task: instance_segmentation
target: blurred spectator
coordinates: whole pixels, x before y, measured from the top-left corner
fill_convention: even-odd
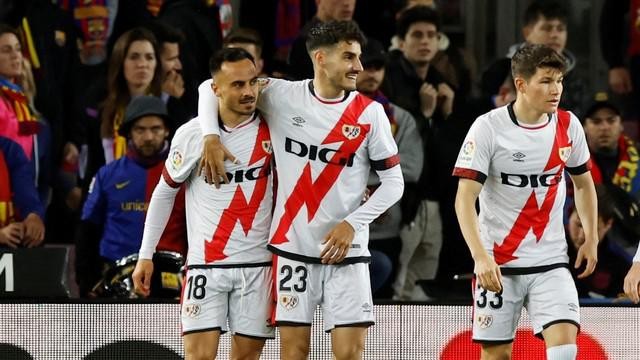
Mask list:
[[[562,2],[554,0],[535,0],[526,8],[523,18],[523,26],[522,30],[525,42],[512,45],[504,58],[496,60],[497,63],[503,62],[508,63],[515,52],[526,43],[548,45],[564,57],[567,62],[567,68],[563,81],[564,88],[561,100],[560,107],[573,112],[582,118],[585,101],[585,94],[588,93],[585,80],[577,75],[575,70],[577,63],[577,59],[566,47],[568,35],[568,24],[569,13]],[[496,82],[485,75],[483,75],[483,81]],[[496,66],[495,62],[489,67]]]
[[[188,75],[193,78],[185,78],[185,84],[199,84],[210,77],[208,62],[213,53],[222,47],[223,31],[220,19],[220,13],[215,1],[209,0],[164,0],[158,19],[180,30],[184,35],[186,39],[181,48],[181,58],[184,68],[189,69]],[[227,4],[229,1],[219,1]]]
[[[629,265],[629,260],[621,256],[612,245],[608,235],[614,221],[614,200],[609,194],[606,185],[596,185],[596,190],[598,197],[598,265],[593,274],[583,279],[576,279],[578,273],[574,273],[574,277],[580,298],[617,298],[623,291],[623,280]],[[585,235],[577,212],[574,208],[569,220],[568,231],[570,263],[573,264],[578,250],[585,240]]]
[[[132,98],[144,95],[161,96],[162,68],[159,62],[159,56],[158,45],[155,38],[151,32],[144,28],[135,28],[123,34],[115,44],[109,63],[109,67],[106,84],[97,84],[87,98],[88,103],[85,109],[85,114],[77,128],[81,131],[86,126],[86,134],[79,136],[87,146],[88,157],[84,176],[85,180],[94,176],[98,168],[122,157],[127,151],[126,139],[120,134],[118,130],[123,120],[125,109]]]
[[[169,149],[168,141],[170,120],[164,103],[158,97],[148,96],[140,96],[133,99],[126,109],[123,120],[118,130],[119,134],[127,137],[127,151],[125,156],[100,168],[91,184],[88,197],[83,208],[80,227],[76,241],[77,256],[76,269],[81,295],[86,295],[98,279],[102,266],[112,264],[119,259],[137,252],[141,243],[147,207],[153,190],[160,178]],[[186,227],[184,211],[184,191],[179,192],[171,217],[160,242],[159,249],[186,253]]]
[[[46,121],[34,107],[34,101],[36,94],[35,82],[31,70],[30,62],[24,57],[21,51],[23,47],[18,37],[18,32],[8,25],[0,24],[0,136],[4,136],[19,144],[22,148],[34,172],[34,179],[42,204],[48,204],[50,196],[50,188],[51,140],[50,129]]]
[[[298,37],[294,42],[291,48],[288,61],[290,68],[291,75],[297,79],[308,79],[314,76],[312,63],[306,47],[307,34],[310,29],[320,22],[325,22],[331,20],[352,20],[356,4],[356,0],[315,0],[317,8],[315,16],[309,21],[302,28]]]
[[[603,94],[599,94],[598,100],[592,104],[586,113],[583,124],[587,141],[591,154],[591,173],[595,183],[615,186],[623,190],[620,201],[629,201],[624,199],[626,193],[638,201],[640,198],[640,174],[638,170],[640,163],[640,157],[638,149],[633,140],[623,134],[623,127],[619,109],[607,101]],[[623,215],[629,211],[624,209],[616,213],[622,215],[617,217],[608,236],[610,240],[610,247],[617,247],[619,255],[630,262],[635,251],[640,234],[640,230],[636,229],[635,220],[629,221]],[[618,194],[614,191],[612,195]]]
[[[361,59],[363,70],[357,77],[357,90],[367,96],[382,104],[391,125],[391,130],[398,147],[398,152],[405,184],[410,183],[416,184],[421,174],[423,161],[423,149],[420,135],[416,130],[415,120],[409,112],[395,105],[379,90],[384,79],[387,60],[387,55],[382,43],[370,37],[362,51]],[[380,291],[374,293],[374,297],[381,298],[389,298],[393,296],[391,284],[397,273],[402,242],[399,236],[403,213],[402,214],[401,200],[390,208],[370,225],[369,233],[370,237],[369,248],[380,252],[389,258],[392,266],[391,273],[391,281],[383,282]],[[373,193],[380,183],[377,174],[372,169],[367,185]],[[380,256],[373,256],[372,261],[372,269],[376,269]],[[372,285],[377,283],[376,279],[372,279]],[[377,276],[372,270],[372,278]]]
[[[459,100],[466,98],[471,92],[471,74],[470,65],[471,61],[464,50],[452,44],[448,36],[444,33],[440,32],[438,36],[438,51],[430,62],[432,66],[438,70],[444,78],[446,82],[456,89],[456,99]],[[402,12],[410,8],[417,6],[426,6],[437,10],[435,1],[431,0],[400,0],[395,2],[396,14],[396,18],[399,18]],[[400,40],[396,34],[391,40],[391,49],[395,49],[399,48]]]
[[[600,37],[601,53],[609,68],[608,75],[609,86],[615,94],[625,94],[634,93],[634,116],[639,117],[637,100],[639,96],[640,78],[640,2],[631,0],[605,0],[600,15]]]
[[[172,134],[180,126],[194,117],[197,104],[195,91],[196,84],[185,84],[185,78],[191,78],[182,75],[189,70],[183,67],[181,60],[181,48],[186,40],[180,31],[172,26],[157,20],[144,25],[154,34],[159,45],[160,53],[159,59],[162,69],[162,93],[161,98],[166,103],[170,117],[172,120],[171,128]]]
[[[264,66],[264,61],[262,57],[263,42],[259,33],[253,29],[249,28],[236,28],[230,32],[224,40],[223,45],[225,48],[229,47],[233,48],[237,47],[242,48],[251,54],[254,58],[258,76],[263,77],[267,75],[263,72]]]
[[[37,195],[33,180],[34,176],[31,166],[21,146],[9,138],[0,136],[0,186],[0,247],[6,247],[15,248],[20,246],[27,247],[32,247],[40,245],[44,239],[45,229],[43,222],[44,214],[44,208]]]
[[[424,279],[431,279],[435,278],[442,241],[442,221],[439,202],[444,198],[442,190],[447,182],[451,182],[439,158],[443,155],[440,150],[442,144],[437,141],[437,133],[453,110],[455,94],[453,89],[446,83],[443,77],[430,63],[437,52],[440,26],[440,16],[434,9],[424,6],[416,6],[403,11],[397,22],[397,34],[400,39],[400,48],[390,52],[385,78],[381,91],[395,104],[409,111],[416,119],[418,131],[422,138],[424,153],[424,163],[420,179],[412,186],[409,182],[405,188],[403,206],[403,227],[401,234],[403,244],[418,244],[426,255],[418,261]],[[454,216],[450,222],[456,221]]]

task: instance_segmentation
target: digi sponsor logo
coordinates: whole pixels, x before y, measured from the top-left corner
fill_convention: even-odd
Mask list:
[[[360,135],[361,131],[360,126],[352,125],[343,125],[342,131],[344,136],[349,140],[352,140],[356,138]]]
[[[280,298],[280,304],[288,311],[293,309],[297,306],[299,301],[297,296],[295,295],[281,295]]]
[[[480,328],[484,329],[488,328],[492,325],[493,321],[493,319],[492,315],[478,314],[476,318],[476,321],[480,327]]]
[[[177,170],[182,166],[183,162],[183,156],[179,149],[178,151],[176,148],[171,155],[171,164],[174,170]]]
[[[355,155],[355,153],[347,153],[337,150],[325,147],[321,147],[314,145],[308,145],[299,141],[287,137],[285,140],[285,151],[296,156],[314,161],[318,160],[324,163],[349,167],[353,166]]]
[[[501,183],[505,185],[524,188],[529,186],[533,188],[544,187],[548,187],[559,184],[562,179],[562,174],[546,174],[538,175],[534,174],[530,175],[518,174],[501,173]]]
[[[201,308],[199,304],[185,304],[183,307],[183,315],[187,317],[193,318],[199,315],[201,310]]]

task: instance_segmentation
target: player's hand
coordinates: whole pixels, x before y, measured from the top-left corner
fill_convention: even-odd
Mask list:
[[[431,118],[436,108],[437,104],[438,91],[431,84],[424,82],[419,90],[420,104],[420,108],[423,115],[427,118]]]
[[[496,262],[487,253],[475,261],[474,272],[475,273],[480,286],[485,289],[497,293],[502,291],[502,277],[500,269]]]
[[[206,135],[204,138],[204,144],[198,171],[198,173],[203,174],[207,183],[210,184],[214,184],[216,188],[220,188],[220,182],[229,183],[224,166],[224,160],[228,159],[237,164],[237,159],[223,146],[218,135]]]
[[[586,261],[586,265],[585,269],[582,273],[577,276],[580,279],[587,277],[592,274],[595,269],[597,262],[597,251],[598,243],[597,239],[594,241],[586,241],[582,244],[578,250],[577,258],[574,266],[577,269],[581,267],[583,262]]]
[[[637,304],[640,302],[640,262],[634,262],[624,280],[624,289],[625,293],[629,298],[633,302]]]
[[[630,74],[628,69],[624,67],[616,67],[610,69],[608,75],[609,86],[614,93],[621,94],[626,94],[632,92],[632,84]]]
[[[323,264],[335,264],[341,262],[346,256],[351,246],[351,244],[354,238],[355,231],[351,225],[346,221],[343,221],[335,226],[326,236],[323,242],[325,245],[320,255]]]
[[[170,70],[166,75],[164,80],[162,84],[162,91],[168,94],[172,97],[177,98],[181,98],[185,91],[184,85],[184,81],[181,74],[174,70]]]
[[[445,83],[440,83],[437,90],[438,94],[438,102],[441,106],[442,115],[446,118],[452,113],[455,94],[452,88]]]
[[[6,246],[10,248],[17,248],[21,242],[23,237],[24,231],[24,225],[20,222],[14,222],[0,229],[0,245]]]
[[[139,259],[133,272],[132,277],[134,284],[134,289],[136,293],[141,295],[144,297],[148,297],[150,294],[151,279],[153,272],[154,268],[153,261],[149,259]]]
[[[23,246],[30,248],[35,247],[41,244],[44,239],[45,232],[45,228],[44,224],[41,219],[38,215],[34,213],[30,213],[23,221],[24,229]]]

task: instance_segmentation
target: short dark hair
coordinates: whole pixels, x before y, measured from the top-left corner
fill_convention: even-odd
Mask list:
[[[237,62],[245,59],[249,59],[253,63],[255,64],[255,60],[251,54],[244,49],[240,48],[223,48],[215,53],[210,59],[209,64],[210,71],[211,75],[215,75],[221,69],[223,62]]]
[[[18,31],[17,29],[9,25],[4,23],[0,23],[0,35],[2,35],[8,33],[14,34],[18,39],[20,43],[22,42]]]
[[[567,66],[565,58],[554,50],[546,45],[532,44],[526,44],[516,51],[511,60],[511,68],[512,76],[514,79],[519,76],[527,80],[531,78],[536,72],[538,68],[551,68],[559,70],[560,72],[564,74]]]
[[[321,22],[312,27],[307,34],[306,47],[308,53],[321,47],[332,46],[337,44],[342,41],[350,42],[355,41],[359,43],[363,47],[366,43],[366,38],[355,21],[350,20],[342,21],[330,20],[332,21]]]
[[[440,31],[441,25],[440,15],[434,8],[421,5],[412,7],[402,12],[396,23],[396,34],[401,38],[405,37],[409,29],[413,24],[421,22],[432,24],[435,26],[437,31]]]
[[[223,46],[226,47],[230,44],[235,43],[246,43],[255,45],[259,54],[261,54],[263,46],[263,42],[262,38],[259,33],[255,30],[251,28],[246,28],[240,27],[231,31],[225,38],[223,42]]]
[[[144,27],[151,31],[154,35],[160,46],[164,43],[181,43],[185,41],[185,37],[181,30],[170,25],[160,20],[155,20],[149,22],[144,25]]]
[[[527,26],[534,24],[542,16],[547,19],[559,19],[562,23],[567,24],[569,13],[568,11],[561,2],[554,0],[535,0],[527,7],[524,13],[524,25]]]

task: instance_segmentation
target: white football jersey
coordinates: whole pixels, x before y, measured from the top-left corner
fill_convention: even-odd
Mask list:
[[[480,204],[479,222],[480,234],[485,248],[494,258],[497,264],[504,267],[528,267],[548,265],[568,262],[562,212],[566,196],[565,169],[572,174],[580,174],[588,171],[589,154],[583,129],[578,119],[572,113],[561,110],[549,116],[549,121],[535,127],[526,127],[517,123],[511,104],[491,111],[477,118],[468,133],[459,153],[453,175],[476,180],[484,184],[479,196]]]
[[[186,181],[186,192],[185,196],[188,239],[188,252],[187,265],[192,266],[196,265],[219,266],[252,264],[270,262],[272,255],[267,249],[268,236],[271,219],[273,191],[271,168],[272,153],[269,132],[266,122],[257,114],[250,119],[226,132],[221,124],[221,140],[223,145],[232,151],[240,163],[236,164],[229,161],[225,162],[229,184],[221,184],[219,190],[212,185],[207,184],[197,172],[203,145],[203,135],[197,118],[181,126],[177,131],[172,141],[170,152],[166,162],[163,177],[170,186],[174,187]]]
[[[399,164],[396,144],[391,134],[389,120],[380,104],[355,91],[345,94],[345,98],[334,101],[326,101],[316,96],[310,80],[291,82],[271,78],[259,97],[258,104],[269,124],[277,171],[277,193],[270,235],[270,249],[279,255],[307,262],[319,262],[324,239],[330,230],[358,208],[362,202],[370,169],[379,170],[389,169]],[[355,237],[345,263],[362,261],[369,258],[368,243],[368,225],[355,228]]]

